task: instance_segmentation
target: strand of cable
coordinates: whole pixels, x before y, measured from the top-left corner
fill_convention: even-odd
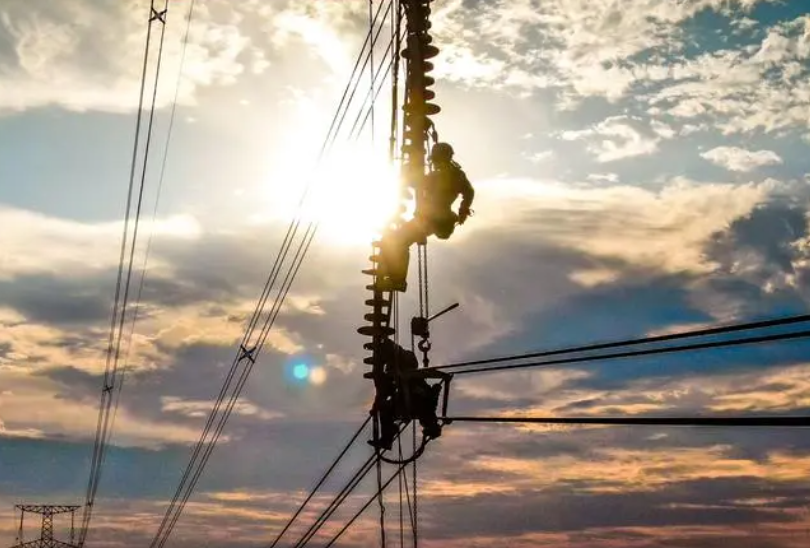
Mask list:
[[[612,359],[629,358],[654,355],[732,347],[767,343],[800,339],[810,337],[810,330],[788,333],[780,333],[762,336],[735,339],[649,349],[581,356],[569,358],[514,364],[497,365],[489,367],[464,369],[453,372],[456,375],[491,372],[529,368],[547,367]],[[439,367],[427,369],[442,369]]]
[[[294,279],[297,274],[303,260],[318,230],[318,222],[310,222],[307,227],[302,240],[302,244],[299,248],[293,261],[293,266],[291,266],[284,284],[282,284],[283,289],[279,292],[281,297],[276,299],[277,306],[271,312],[268,316],[265,326],[260,334],[258,348],[261,349],[268,334],[280,311],[281,304],[286,295],[289,290],[289,286],[286,282],[290,277]],[[350,102],[353,98],[353,94],[349,98]],[[344,115],[348,111],[348,107],[344,111]],[[365,123],[360,128],[361,132]],[[379,36],[378,32],[375,39]]]
[[[751,322],[724,325],[663,335],[600,343],[587,344],[582,346],[540,351],[517,355],[460,362],[436,367],[432,369],[449,369],[479,365],[483,365],[559,355],[609,349],[621,347],[641,345],[723,334],[767,328],[778,327],[810,322],[810,313],[792,316]]]
[[[365,107],[371,99],[372,104],[378,100],[380,94],[384,88],[392,69],[396,70],[397,65],[396,60],[396,53],[389,56],[391,49],[395,46],[393,38],[388,44],[381,60],[377,67],[375,79],[375,83],[379,80],[379,85],[374,89],[369,89],[365,96],[361,107],[349,131],[350,139],[358,139],[361,133],[357,130],[358,126],[364,127],[370,117],[371,109],[366,109]],[[405,36],[404,31],[400,37],[401,41]],[[390,155],[393,155],[393,148],[390,148]],[[396,125],[392,131],[396,132]],[[393,113],[396,115],[396,108]],[[389,146],[393,147],[393,143]]]
[[[383,493],[381,488],[382,484],[382,467],[383,463],[381,459],[377,458],[376,461],[376,476],[378,491],[377,498],[379,509],[379,516],[380,534],[381,548],[386,548],[386,537],[385,514],[385,505]]]
[[[370,472],[378,460],[373,453],[361,466],[350,479],[349,481],[333,499],[321,513],[313,524],[309,527],[301,538],[293,546],[293,548],[304,548],[310,541],[314,537],[360,483]]]
[[[527,424],[570,425],[629,426],[638,426],[730,427],[810,428],[810,416],[770,416],[744,417],[740,416],[718,417],[567,417],[490,417],[460,416],[458,417],[440,417],[440,419],[453,422],[504,423]]]
[[[376,77],[375,79],[373,48],[373,46],[369,52],[370,70],[370,82],[369,93],[373,93],[375,86]],[[372,16],[374,0],[368,0],[369,36],[373,33],[375,28],[375,24]],[[373,144],[375,135],[374,110],[374,104],[373,101],[370,109],[371,117],[370,135],[372,144]],[[387,11],[381,22],[379,31],[381,32],[384,25],[384,22],[387,16]],[[382,548],[385,548],[384,538]],[[382,0],[379,5],[382,5]],[[390,1],[389,3],[389,10],[390,8]]]
[[[417,548],[418,544],[418,507],[417,476],[417,458],[413,463],[412,485],[413,497],[412,527],[413,535],[413,542],[414,548]],[[415,421],[412,425],[413,431],[412,443],[414,452],[416,451],[417,443],[417,431],[416,424]]]
[[[296,254],[296,258],[293,261],[294,267],[291,267],[288,273],[288,278],[292,273],[292,279],[296,276],[303,260],[303,256],[307,253],[316,234],[318,229],[318,223],[314,222],[310,222],[302,239],[303,243]],[[260,336],[259,348],[262,347],[272,325],[280,312],[280,305],[289,290],[289,285],[286,285],[281,296],[281,301],[277,300],[278,306],[272,311]],[[353,99],[354,93],[349,96],[349,102]],[[376,33],[375,38],[379,37],[379,33]],[[360,132],[365,124],[361,125]],[[301,258],[297,259],[300,252]],[[344,116],[348,109],[348,108],[344,112]],[[391,3],[389,1],[389,9]]]
[[[363,431],[368,425],[371,420],[370,414],[363,423],[357,430],[339,454],[333,461],[328,468],[315,485],[301,504],[298,509],[288,521],[269,548],[274,548],[314,496],[337,466],[342,459]]]
[[[401,13],[399,0],[392,4],[390,28],[391,36],[386,54],[390,48],[394,48],[390,61],[386,67],[384,76],[378,89],[370,99],[375,102],[387,79],[389,73],[393,70],[391,82],[391,113],[389,143],[389,162],[393,165],[395,158],[398,133],[398,109],[399,65],[401,43],[404,37],[401,33]],[[404,548],[403,495],[403,478],[401,473],[398,477],[399,497],[399,526],[400,548]],[[395,343],[399,345],[400,321],[399,296],[396,292],[394,296],[395,314]],[[403,461],[402,444],[401,437],[398,437],[397,441],[399,461]],[[378,489],[381,483],[381,474],[378,473]],[[384,525],[381,523],[381,528],[384,534]],[[404,486],[407,491],[407,482]],[[368,92],[373,92],[373,87]],[[364,101],[368,100],[368,96]]]
[[[85,506],[80,528],[78,545],[83,546],[87,536],[97,492],[100,484],[102,468],[111,434],[111,411],[114,398],[113,391],[116,385],[123,336],[137,240],[154,119],[157,92],[164,45],[168,0],[164,0],[163,10],[159,13],[155,8],[155,0],[150,4],[136,120],[136,128],[131,162],[122,239],[106,356],[104,378],[96,429],[96,433],[86,496]],[[133,227],[132,242],[128,242],[130,219],[132,215],[132,203],[140,144],[142,119],[153,24],[158,20],[162,24],[144,149],[135,214],[132,223]],[[128,243],[129,251],[125,282],[124,274]]]
[[[125,210],[123,234],[121,243],[116,285],[110,323],[104,375],[104,384],[98,418],[93,453],[91,459],[91,470],[86,495],[86,508],[91,505],[90,501],[95,472],[99,455],[100,446],[102,439],[101,430],[103,423],[103,410],[105,406],[105,400],[106,390],[110,383],[115,337],[115,328],[119,311],[120,299],[126,253],[129,234],[129,226],[131,215],[131,204],[134,187],[136,166],[140,140],[141,120],[146,84],[146,72],[148,68],[148,56],[150,48],[152,24],[150,20],[147,31],[138,108],[136,119],[134,146],[131,162],[131,170]]]
[[[412,529],[414,529],[415,525],[415,516],[413,510],[408,482],[407,470],[405,468],[401,473],[405,487],[406,505],[408,512],[409,522]]]
[[[369,64],[370,55],[383,29],[383,25],[382,22],[380,26],[374,34],[370,33],[367,34],[365,43],[370,43],[369,54],[364,56],[364,60],[359,72],[358,82],[353,86],[348,98],[348,103],[351,104],[359,87],[359,81]],[[348,113],[348,109],[345,109],[339,119],[338,126],[342,126]],[[376,29],[376,23],[384,5],[381,3],[375,14],[374,21],[374,25]],[[388,15],[391,9],[393,0],[389,0],[383,16],[384,20]]]
[[[398,508],[399,512],[398,516],[399,520],[399,532],[400,548],[404,548],[405,544],[404,537],[404,508],[403,485],[403,481],[404,469],[398,476]],[[397,440],[398,448],[398,460],[402,462],[403,458],[401,439]],[[405,487],[407,490],[407,483]]]
[[[325,138],[317,157],[316,164],[320,163],[325,156],[327,151],[335,141],[342,125],[342,119],[349,110],[353,96],[349,97],[349,90],[358,86],[362,70],[358,71],[359,66],[369,44],[369,37],[367,36],[353,67],[349,80],[344,89],[335,114],[332,119]],[[272,288],[271,277],[269,276],[258,301],[256,308],[241,342],[242,347],[247,344],[251,333],[259,319],[259,311],[264,305]],[[288,228],[278,254],[277,260],[282,254],[286,254],[291,242],[295,237],[300,226],[300,216],[296,215]],[[297,206],[297,211],[300,212],[311,188],[311,184],[307,184]],[[357,74],[358,80],[354,82]],[[339,116],[342,111],[344,116]]]
[[[303,255],[305,255],[313,240],[318,228],[317,223],[310,223],[304,237],[305,243],[303,247],[299,249],[293,262],[294,270],[292,266],[288,274],[288,278],[296,276],[303,260]],[[280,310],[280,304],[268,318],[267,325],[263,332],[259,348],[263,347],[264,340],[269,332],[270,327],[277,317]],[[290,286],[289,284],[285,283],[284,294],[275,302],[282,303]],[[320,527],[319,525],[315,530],[315,533]],[[299,259],[299,253],[302,257]]]
[[[304,254],[311,244],[318,226],[314,226],[311,222],[307,229],[307,233],[309,234],[309,238],[305,237],[306,243],[303,249]],[[293,262],[296,263],[295,270],[292,274],[293,278],[297,273],[299,267],[300,269],[301,260]],[[276,309],[274,313],[269,319],[269,322],[272,323],[278,315],[279,309]],[[316,526],[310,536],[315,534],[320,527],[317,523]],[[326,516],[327,520],[331,513]],[[287,285],[287,290],[289,290],[289,285]],[[303,541],[307,543],[307,540]],[[377,36],[379,36],[378,32]]]
[[[244,337],[239,351],[209,418],[169,508],[153,541],[153,548],[163,546],[168,538],[196,484],[230,414],[255,360],[262,347],[279,311],[294,278],[297,274],[304,256],[308,250],[317,229],[314,223],[310,223],[295,256],[275,301],[275,305],[259,334],[257,344],[247,344],[252,338],[265,306],[280,271],[281,265],[288,254],[300,225],[300,215],[289,227],[272,272],[268,279]],[[349,84],[344,92],[341,102],[327,134],[327,138],[322,149],[319,161],[334,142],[342,124],[336,122],[344,105],[343,118],[350,105],[354,92],[346,99],[347,93],[353,82],[356,89],[358,82],[354,82],[354,74],[364,51],[365,46],[358,59]],[[222,414],[216,429],[200,458],[200,453],[218,413],[238,367],[246,358],[248,362],[242,372],[226,409]],[[189,474],[196,463],[198,467],[189,481]],[[309,189],[308,185],[302,198],[302,204]],[[184,489],[182,501],[178,502]]]
[[[360,60],[363,56],[366,44],[365,43],[355,64],[355,68],[350,79],[350,86],[353,81],[353,90],[345,104],[345,108],[343,108],[343,113],[336,127],[334,123],[337,118],[337,112],[328,133],[331,137],[330,145],[336,140],[345,115],[348,111],[354,98],[354,94],[359,84],[359,75],[357,82],[354,82],[354,75]],[[302,239],[302,243],[299,249],[308,250],[309,245],[314,237],[317,227],[317,223],[311,222],[308,226],[306,231]],[[279,312],[272,312],[268,315],[269,321],[265,323],[265,328],[261,330],[259,338],[262,342],[266,337],[266,332],[272,324]],[[291,225],[292,231],[292,238],[296,235],[301,223],[300,217]],[[343,107],[349,87],[348,85],[344,91],[338,111]],[[368,58],[366,54],[365,61],[358,74],[361,74],[367,64]],[[257,313],[250,327],[255,327],[255,323],[258,322],[259,316]],[[319,162],[326,152],[326,147],[322,147],[321,155],[319,157]],[[288,253],[291,246],[288,246],[283,252],[285,258]],[[247,344],[249,337],[245,337],[242,344]],[[374,20],[379,16],[379,8]],[[369,49],[374,47],[373,41]],[[265,295],[264,299],[266,303],[267,298]],[[297,273],[297,267],[294,272]],[[266,294],[269,295],[269,289]]]
[[[360,483],[370,472],[374,466],[380,459],[379,455],[375,452],[361,466],[347,483],[322,512],[316,520],[292,548],[303,548],[314,537]],[[395,439],[398,440],[404,430],[403,426],[396,434]]]
[[[135,258],[144,194],[150,147],[152,139],[158,87],[165,33],[165,19],[161,29],[159,51],[155,76],[155,80],[149,115],[147,135],[144,148],[144,154],[139,186],[132,240],[128,262],[124,292],[119,319],[117,339],[115,350],[111,389],[115,389],[118,373],[118,366],[121,356],[121,349],[124,338],[126,317],[128,308]],[[114,415],[111,411],[111,406],[113,399],[112,394],[107,400],[105,412],[103,432],[104,439],[102,443],[99,457],[98,472],[93,492],[93,500],[100,484],[102,468],[106,455],[106,449],[113,433],[112,422]],[[81,542],[82,546],[86,536],[86,528],[84,527]],[[121,398],[115,397],[116,406],[115,413],[117,413],[117,405]],[[122,385],[118,382],[120,392]]]
[[[255,362],[255,356],[259,353],[280,310],[283,301],[290,287],[292,280],[297,274],[304,256],[312,243],[317,227],[314,223],[310,223],[304,236],[302,245],[298,249],[293,262],[288,271],[281,289],[276,299],[274,308],[269,314],[264,326],[259,335],[259,342],[251,347],[251,358],[243,370],[234,392],[236,398],[241,390]],[[207,461],[218,439],[222,429],[233,408],[235,401],[235,397],[232,397],[231,401],[220,419],[217,429],[200,460],[200,464],[190,482],[190,487],[188,487],[178,510],[174,514],[167,525],[162,524],[161,529],[166,528],[170,533],[177,521]],[[265,301],[274,282],[267,284],[263,296]],[[254,329],[259,318],[257,313],[251,321],[250,330]],[[292,229],[293,237],[300,224],[300,220],[299,218]],[[282,254],[284,257],[289,252],[290,245],[287,245]],[[242,345],[242,349],[246,348],[244,342],[250,339],[250,335],[246,335]],[[344,116],[349,107],[353,94],[349,98],[349,103],[344,111]],[[341,124],[339,122],[338,129],[331,135],[336,136]],[[345,90],[341,102],[342,104],[346,96]],[[228,385],[234,374],[230,374],[228,381]],[[188,476],[186,474],[182,483],[184,483]],[[334,123],[330,128],[330,133],[334,127]],[[277,277],[277,270],[273,277]],[[236,373],[233,368],[231,373]],[[292,230],[288,230],[288,236]],[[213,419],[213,413],[209,419]],[[195,457],[199,454],[197,450]],[[263,305],[258,307],[263,309]],[[169,538],[166,534],[164,538]],[[351,77],[350,84],[353,80]]]
[[[391,119],[389,141],[389,159],[392,164],[395,161],[397,148],[399,120],[398,104],[399,96],[399,72],[401,52],[401,43],[403,39],[401,32],[401,22],[402,14],[399,0],[395,0],[393,4],[394,8],[391,13],[391,20],[390,24],[391,32],[391,41],[394,42],[394,51],[392,55],[391,64],[393,68],[391,87]],[[391,69],[386,68],[386,73]]]
[[[407,465],[407,463],[398,466],[398,468],[378,490],[357,512],[349,521],[323,548],[330,548],[351,526],[374,501],[378,496],[380,491],[384,491],[393,481]]]
[[[153,209],[149,236],[147,240],[143,261],[141,267],[141,274],[134,306],[133,318],[127,339],[126,352],[117,391],[110,430],[114,431],[115,423],[120,403],[122,391],[126,375],[130,368],[130,358],[134,344],[133,341],[135,330],[141,311],[140,303],[148,274],[148,266],[154,235],[154,228],[157,221],[157,216],[165,178],[167,162],[176,114],[180,86],[184,68],[187,48],[196,0],[190,0],[186,18],[186,26],[182,40],[181,54],[175,86],[166,138],[158,180],[155,201]]]

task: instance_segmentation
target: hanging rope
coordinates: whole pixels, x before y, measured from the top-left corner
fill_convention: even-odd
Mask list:
[[[413,462],[412,482],[413,500],[413,519],[412,523],[413,535],[413,544],[414,548],[418,548],[418,509],[417,502],[418,498],[417,493],[417,462],[415,459]],[[412,440],[414,451],[416,451],[416,440],[417,438],[416,425],[415,422],[412,426],[413,433]]]
[[[403,503],[403,483],[404,469],[398,476],[399,506],[399,524],[400,544],[400,548],[404,548],[404,536]],[[398,446],[398,454],[399,460],[403,460],[401,437],[397,439]],[[407,490],[407,485],[404,486]]]
[[[382,475],[382,459],[376,459],[377,485],[378,490],[377,497],[380,510],[380,518],[379,516],[381,547],[386,548],[385,512],[385,509],[383,493],[384,489]]]

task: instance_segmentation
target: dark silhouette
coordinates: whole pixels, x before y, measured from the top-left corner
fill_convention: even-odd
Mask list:
[[[436,143],[431,151],[432,170],[426,177],[422,187],[416,189],[416,206],[414,218],[395,231],[384,236],[381,245],[382,259],[378,284],[381,290],[405,291],[407,287],[406,281],[410,256],[409,251],[412,244],[425,241],[431,234],[446,241],[453,233],[457,224],[462,225],[472,213],[471,207],[475,192],[465,173],[453,159],[454,149],[447,143]],[[452,206],[460,195],[462,200],[457,213],[452,210]]]
[[[20,510],[20,520],[17,535],[16,544],[11,548],[76,548],[75,542],[75,529],[74,525],[75,517],[75,512],[82,507],[78,505],[23,505],[15,505],[15,510]],[[42,518],[40,538],[26,542],[23,534],[24,518],[26,513],[40,514]],[[54,516],[69,513],[71,518],[70,537],[70,542],[66,543],[55,539],[53,520]]]
[[[378,413],[380,426],[379,438],[373,444],[382,449],[390,450],[398,430],[396,422],[401,421],[419,420],[424,435],[429,438],[435,438],[442,434],[436,411],[438,406],[441,383],[431,386],[426,380],[426,376],[418,373],[418,360],[414,352],[406,350],[389,339],[385,339],[381,344],[384,367],[375,398],[374,407]],[[432,372],[425,372],[433,376],[439,377]]]

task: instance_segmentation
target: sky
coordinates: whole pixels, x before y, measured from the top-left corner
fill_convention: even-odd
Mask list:
[[[438,128],[476,188],[475,215],[448,241],[429,243],[431,308],[459,302],[460,308],[436,322],[431,363],[504,355],[806,312],[810,295],[810,155],[810,5],[787,0],[436,0],[432,7]],[[125,357],[126,376],[88,543],[101,547],[144,546],[155,533],[221,385],[305,184],[312,183],[303,218],[321,223],[316,238],[216,450],[168,546],[268,546],[365,415],[373,394],[362,364],[364,277],[372,234],[389,213],[396,180],[387,159],[391,88],[385,83],[369,123],[350,136],[353,111],[323,164],[315,161],[368,28],[368,1],[197,0],[184,49],[188,0],[174,0],[169,6],[136,259],[138,272],[149,252],[138,321]],[[3,0],[0,4],[0,453],[0,542],[15,543],[14,503],[82,503],[89,471],[130,173],[148,5],[145,0]],[[782,430],[658,428],[555,428],[455,423],[419,461],[419,537],[423,547],[700,547],[805,547],[810,537],[810,444],[804,435]],[[808,343],[787,344],[465,377],[454,380],[450,411],[479,415],[634,416],[805,414],[810,406]],[[285,539],[292,543],[370,451],[361,442]],[[341,547],[378,544],[378,509],[374,507],[343,536]],[[323,544],[373,492],[369,480],[316,538]],[[398,526],[398,495],[388,496],[389,539]],[[403,324],[417,309],[411,293],[402,299]],[[289,371],[303,363],[314,373],[301,382]],[[365,71],[355,105],[367,94],[371,75]],[[150,91],[157,57],[147,57]],[[380,40],[374,60],[382,60],[386,41]],[[38,533],[31,519],[25,536]]]

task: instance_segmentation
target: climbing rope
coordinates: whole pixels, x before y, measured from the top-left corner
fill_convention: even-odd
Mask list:
[[[404,548],[404,531],[403,498],[403,487],[404,469],[398,476],[399,509],[399,528],[400,548]],[[400,461],[403,458],[401,437],[397,439],[398,449],[398,454]],[[406,483],[405,488],[406,490],[408,488]]]
[[[418,509],[417,502],[418,498],[417,493],[417,463],[415,459],[413,462],[412,483],[413,499],[413,519],[412,523],[413,535],[413,544],[414,548],[418,548]],[[415,452],[417,435],[416,430],[416,425],[414,422],[413,427],[413,436],[412,436],[414,451]]]
[[[378,495],[377,497],[380,510],[380,518],[379,516],[380,529],[381,547],[386,548],[386,538],[385,515],[385,507],[383,495],[384,487],[383,489],[382,466],[382,460],[377,459],[376,464]]]

